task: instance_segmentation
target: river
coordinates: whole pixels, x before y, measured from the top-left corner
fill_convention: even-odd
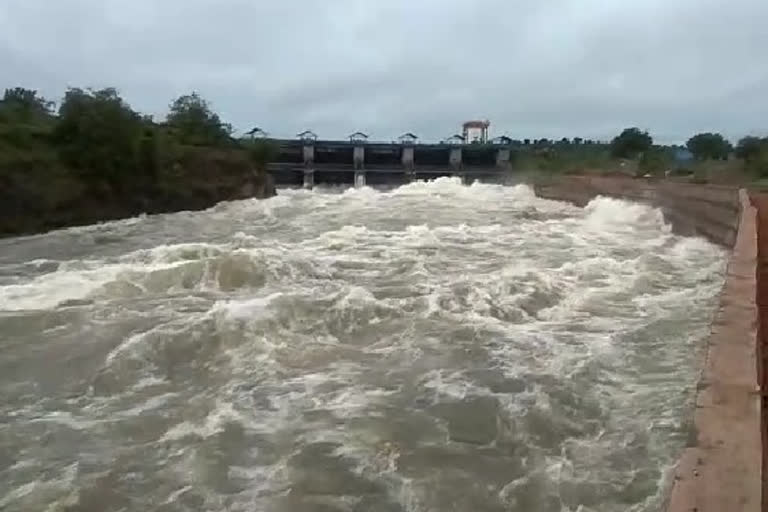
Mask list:
[[[658,209],[599,197],[583,208],[537,198],[527,186],[463,185],[450,178],[389,190],[282,190],[275,198],[224,203],[206,211],[149,216],[0,241],[0,511],[95,511],[472,511],[657,511],[661,506],[671,466],[691,435],[692,403],[709,325],[724,276],[726,252],[702,239],[674,236]]]

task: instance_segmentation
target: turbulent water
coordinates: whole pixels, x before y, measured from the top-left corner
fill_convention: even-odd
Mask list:
[[[282,191],[275,199],[223,203],[208,211],[144,217],[0,242],[0,511],[168,511],[657,511],[663,501],[669,468],[687,442],[693,394],[708,325],[723,278],[725,252],[703,240],[673,236],[658,210],[606,198],[595,199],[585,209],[535,198],[530,189],[476,184],[468,187],[448,178],[386,190]]]

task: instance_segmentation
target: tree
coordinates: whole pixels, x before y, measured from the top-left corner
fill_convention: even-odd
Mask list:
[[[582,137],[574,137],[573,140],[573,144],[576,145],[580,145],[584,142]]]
[[[54,105],[53,103],[38,95],[37,91],[20,87],[14,87],[16,88],[6,89],[4,93],[3,98],[0,102],[0,111],[4,119],[8,120],[28,122],[36,118],[49,117]]]
[[[526,137],[523,141],[523,144],[526,145],[530,145],[531,143],[531,139],[527,138]]]
[[[746,169],[751,172],[761,177],[768,177],[768,137],[761,138],[753,136],[748,136],[739,140],[735,150],[736,155],[740,158],[744,159]]]
[[[732,145],[719,133],[700,133],[690,138],[687,142],[686,146],[696,159],[703,160],[707,159],[720,160],[726,160],[732,149]]]
[[[763,178],[768,177],[768,143],[759,149],[761,150],[748,161],[747,162],[747,170],[752,172]]]
[[[255,139],[246,143],[246,147],[248,151],[249,159],[256,170],[262,172],[266,171],[267,164],[273,161],[277,156],[279,152],[279,149],[273,141],[268,139]]]
[[[232,127],[228,123],[223,123],[218,115],[211,108],[208,102],[197,93],[193,93],[179,97],[171,104],[169,113],[167,117],[167,123],[180,143],[192,145],[209,145],[214,146],[226,144],[231,140]]]
[[[653,140],[649,133],[634,127],[624,129],[621,134],[614,138],[611,143],[611,152],[614,157],[623,158],[634,158],[651,148],[653,144]]]
[[[768,138],[761,139],[761,138],[754,136],[746,136],[738,141],[735,152],[738,157],[748,161],[753,159],[760,153],[762,146],[768,146]]]
[[[137,166],[137,153],[144,126],[140,115],[131,109],[114,88],[98,90],[85,90],[74,88],[67,91],[59,111],[59,121],[54,131],[54,139],[60,150],[62,160],[81,174],[90,178],[94,183],[105,182],[115,188],[120,188],[134,176]]]

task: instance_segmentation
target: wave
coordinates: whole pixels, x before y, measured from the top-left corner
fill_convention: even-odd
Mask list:
[[[183,292],[206,291],[231,292],[246,289],[257,289],[263,286],[271,273],[280,273],[285,264],[280,254],[268,251],[240,249],[224,245],[202,244],[179,244],[138,251],[125,255],[115,260],[93,260],[62,262],[55,266],[55,270],[33,278],[25,282],[0,286],[0,310],[12,311],[49,309],[83,300],[104,300]]]
[[[607,230],[612,231],[618,228],[644,226],[658,229],[660,233],[671,233],[671,226],[666,222],[660,209],[646,205],[613,198],[599,196],[588,203],[584,209],[586,223],[590,228]]]

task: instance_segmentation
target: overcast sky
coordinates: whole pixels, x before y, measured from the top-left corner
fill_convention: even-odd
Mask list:
[[[67,86],[116,86],[137,111],[163,116],[171,99],[192,90],[199,91],[225,119],[242,131],[258,125],[277,136],[291,136],[308,127],[324,138],[341,137],[360,129],[378,140],[389,140],[408,130],[426,139],[439,139],[458,131],[462,120],[489,118],[493,135],[506,134],[515,137],[611,137],[624,126],[641,126],[663,141],[682,141],[697,131],[720,131],[730,137],[768,132],[768,0],[155,0],[0,0],[0,87],[26,86],[58,100]]]

